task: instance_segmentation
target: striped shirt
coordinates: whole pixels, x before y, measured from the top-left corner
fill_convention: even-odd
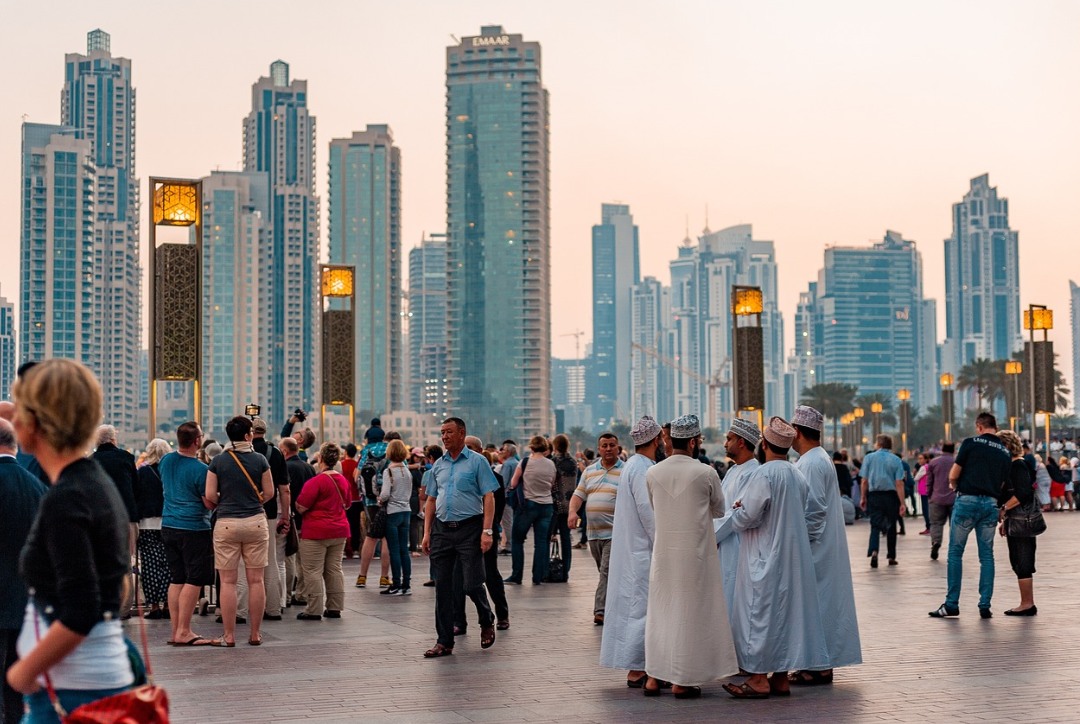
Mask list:
[[[625,463],[619,459],[611,469],[605,469],[598,459],[582,473],[574,495],[586,502],[587,533],[589,540],[611,540],[612,534],[616,497],[622,467]]]

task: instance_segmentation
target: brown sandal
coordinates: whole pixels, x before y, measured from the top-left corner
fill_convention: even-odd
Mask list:
[[[424,658],[434,658],[452,655],[453,651],[453,647],[447,647],[440,643],[437,643],[434,647],[424,652]]]
[[[740,685],[729,683],[723,685],[724,690],[735,699],[767,699],[771,697],[771,692],[761,692],[752,688],[747,682]]]

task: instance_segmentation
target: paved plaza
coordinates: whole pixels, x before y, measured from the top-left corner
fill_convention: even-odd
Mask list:
[[[865,520],[847,528],[865,664],[838,672],[833,687],[794,688],[791,698],[735,702],[721,688],[721,682],[705,686],[701,700],[678,701],[669,694],[651,699],[625,686],[625,673],[597,666],[601,629],[592,623],[592,598],[598,573],[587,551],[575,550],[570,584],[508,586],[512,628],[499,634],[494,648],[481,651],[474,611],[470,610],[470,627],[451,657],[425,661],[421,653],[434,643],[433,589],[419,586],[426,577],[427,559],[415,559],[414,593],[410,598],[379,596],[378,588],[354,589],[358,561],[346,561],[347,608],[341,621],[296,622],[296,609],[287,609],[284,622],[265,622],[262,648],[246,646],[247,626],[238,627],[236,649],[166,647],[168,622],[150,622],[154,671],[171,696],[174,722],[508,722],[512,721],[639,722],[666,721],[907,721],[911,722],[1076,721],[1080,716],[1080,689],[1074,681],[1080,654],[1077,594],[1080,589],[1073,543],[1080,538],[1080,513],[1048,514],[1049,531],[1039,538],[1035,592],[1040,615],[1033,618],[1008,618],[1002,613],[1020,601],[1003,538],[995,546],[998,573],[991,620],[980,620],[976,606],[978,569],[974,536],[969,541],[959,619],[935,620],[926,615],[944,600],[946,560],[929,561],[929,536],[919,536],[923,520],[908,519],[908,534],[899,538],[898,566],[871,570],[864,556],[869,527]],[[194,629],[205,636],[221,634],[212,617],[195,619]],[[501,557],[501,569],[508,575],[510,557]]]

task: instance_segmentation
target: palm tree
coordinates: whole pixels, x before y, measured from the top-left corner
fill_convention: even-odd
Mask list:
[[[958,390],[975,390],[977,402],[976,408],[981,412],[984,408],[984,401],[992,405],[995,399],[1003,395],[1004,391],[1004,361],[997,361],[984,358],[979,358],[962,367],[957,375],[956,384]]]
[[[893,400],[891,396],[881,393],[871,393],[858,396],[854,402],[855,406],[863,408],[868,415],[871,414],[873,403],[880,403],[882,406],[881,421],[883,426],[892,426],[897,425],[898,421],[893,411]]]
[[[859,389],[854,385],[844,383],[820,383],[803,389],[799,404],[808,405],[815,408],[832,421],[834,446],[838,444],[838,427],[840,417],[853,409],[854,405],[854,399]]]

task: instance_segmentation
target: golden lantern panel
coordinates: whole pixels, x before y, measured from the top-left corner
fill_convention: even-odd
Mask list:
[[[910,390],[906,389],[902,389],[897,392],[898,399],[904,402],[910,400],[911,394]]]
[[[1023,370],[1022,363],[1018,361],[1007,361],[1005,365],[1005,373],[1008,375],[1017,375],[1021,374]]]
[[[322,297],[352,297],[354,289],[354,273],[351,267],[324,267],[322,275]]]
[[[874,402],[871,407],[871,411],[876,414],[883,412],[883,407],[882,403],[878,402]]]
[[[862,407],[858,407],[854,409],[853,414],[855,418],[863,418],[865,415],[865,411]]]
[[[733,311],[736,316],[745,316],[759,314],[763,314],[763,294],[761,289],[756,287],[738,287],[733,290]]]
[[[199,213],[198,192],[195,184],[169,182],[160,184],[154,191],[153,210],[154,225],[177,226],[189,226],[198,223]]]
[[[941,386],[946,388],[951,387],[954,381],[954,376],[950,373],[945,373],[940,376],[940,382]]]
[[[1053,311],[1050,309],[1036,309],[1023,310],[1023,328],[1026,330],[1053,330]]]

